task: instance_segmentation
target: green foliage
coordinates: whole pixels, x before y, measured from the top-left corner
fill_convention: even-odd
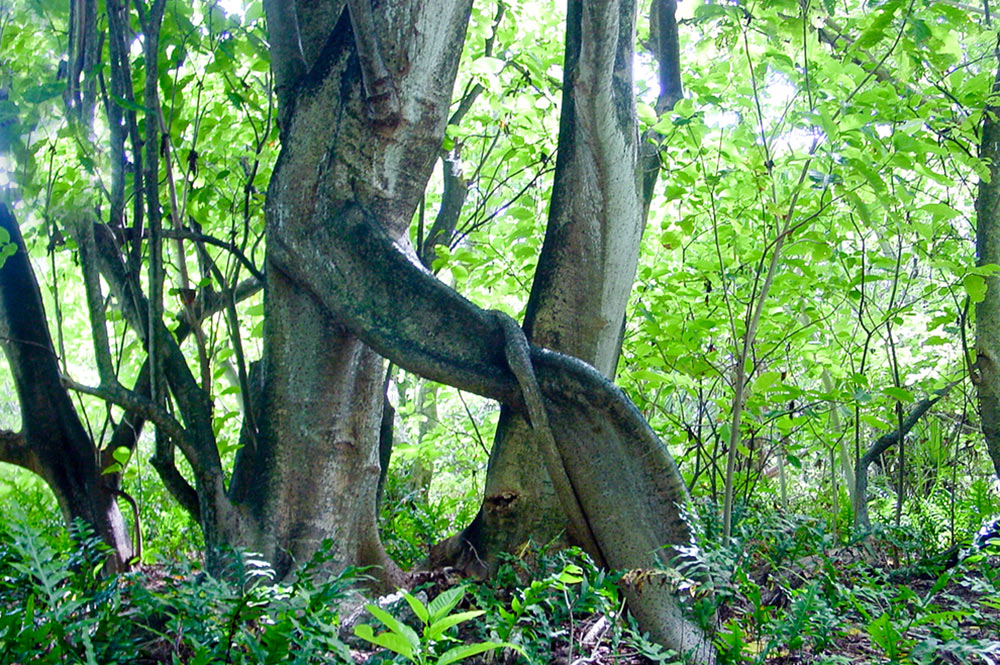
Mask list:
[[[147,657],[189,663],[298,663],[353,662],[338,632],[338,608],[359,578],[355,570],[331,577],[326,573],[331,543],[288,584],[273,584],[271,569],[250,554],[231,554],[224,578],[212,578],[188,565],[150,567],[122,577],[100,576],[107,549],[84,527],[44,534],[19,520],[9,520],[0,531],[0,638],[5,644],[0,663],[130,663]],[[882,567],[870,563],[865,547],[902,559],[892,550],[909,546],[915,557],[929,548],[911,535],[869,537],[863,544],[831,549],[822,525],[809,519],[751,513],[744,519],[731,546],[711,542],[698,566],[682,567],[681,592],[712,604],[707,614],[720,619],[715,637],[725,663],[762,663],[792,653],[809,654],[818,662],[837,662],[837,652],[861,639],[893,663],[934,663],[946,656],[970,665],[998,655],[1000,627],[1000,550],[984,528],[978,547],[955,568],[927,575],[914,567],[901,584]],[[620,575],[600,571],[579,551],[567,550],[552,554],[526,548],[521,557],[508,557],[493,583],[449,588],[425,604],[415,594],[403,593],[404,605],[421,624],[418,630],[399,620],[399,611],[367,606],[386,631],[358,626],[355,634],[414,663],[449,663],[502,647],[508,648],[507,661],[543,665],[556,654],[583,656],[601,643],[613,653],[636,652],[656,663],[678,663],[677,657],[640,635],[624,609],[618,586]],[[480,609],[467,609],[469,591]]]
[[[970,625],[997,627],[996,552],[986,547],[967,558],[942,589],[917,589],[907,576],[940,577],[940,550],[960,544],[1000,509],[968,384],[960,385],[907,436],[901,470],[894,446],[871,469],[868,507],[873,527],[856,534],[846,486],[852,466],[874,440],[896,428],[894,406],[909,407],[966,370],[976,303],[990,297],[996,266],[976,266],[974,190],[986,171],[977,156],[982,113],[993,81],[995,32],[978,14],[943,3],[824,2],[680,3],[684,100],[657,118],[655,73],[647,52],[636,58],[638,111],[665,173],[652,201],[617,378],[674,454],[699,508],[703,557],[677,560],[679,587],[702,624],[720,617],[716,640],[732,662],[762,662],[798,650],[829,663],[848,637],[866,640],[880,656],[898,662],[996,658],[997,646],[984,636],[966,637]],[[272,585],[268,568],[250,556],[234,557],[229,576],[216,581],[180,564],[153,584],[136,577],[99,578],[103,554],[82,526],[73,541],[57,533],[59,510],[41,484],[4,468],[0,508],[24,505],[26,524],[7,518],[1,530],[4,662],[125,662],[131,651],[157,644],[165,661],[303,662],[346,657],[336,632],[336,605],[352,576],[322,581],[320,559],[290,584]],[[559,121],[564,16],[548,2],[475,2],[456,90],[470,95],[468,112],[447,127],[442,148],[470,188],[454,236],[435,249],[434,271],[474,302],[521,315],[544,238]],[[107,149],[107,119],[98,103],[93,124],[72,119],[62,106],[65,83],[57,71],[70,21],[67,3],[35,1],[0,4],[0,196],[18,209],[64,368],[71,376],[93,376],[93,347],[69,223],[82,210],[107,215],[113,156]],[[252,263],[264,264],[264,195],[279,146],[261,3],[229,15],[219,3],[170,1],[161,36],[159,91],[183,225],[237,244]],[[396,445],[381,507],[382,538],[394,560],[407,569],[426,557],[429,547],[470,522],[478,507],[497,407],[396,372]],[[420,633],[399,623],[382,634],[408,658],[441,658],[459,626],[475,644],[516,643],[532,664],[574,647],[580,622],[605,616],[614,646],[626,643],[657,663],[674,658],[630,631],[615,584],[620,573],[598,571],[577,553],[506,561],[496,587],[473,587],[482,615],[450,614],[466,620],[436,637],[429,608]],[[261,355],[264,304],[257,295],[239,304],[235,326],[221,315],[206,319],[203,346],[189,338],[182,348],[208,391],[218,449],[229,470],[239,448],[243,414],[234,337],[242,341],[248,363]],[[203,536],[162,487],[147,462],[152,442],[110,465],[139,507],[146,565],[199,557]],[[245,267],[220,247],[168,247],[166,309],[183,313],[186,290],[224,294],[246,277]],[[745,362],[747,394],[736,449],[734,538],[722,543],[719,517],[738,368],[749,321],[773,257],[773,281]],[[145,355],[142,345],[110,301],[108,326],[120,379],[130,386]],[[105,445],[122,413],[99,400],[78,395],[76,404],[96,443]],[[433,177],[410,231],[415,245],[443,202],[442,177]],[[144,112],[145,60],[136,49],[130,60],[134,101],[110,97],[113,106]],[[3,367],[3,429],[18,430],[9,372]],[[164,211],[170,202],[166,162],[159,180]],[[941,600],[956,586],[977,599],[962,596]],[[0,233],[0,262],[12,247]],[[650,29],[643,19],[637,29],[645,45]],[[190,284],[181,284],[180,264],[190,270]]]
[[[123,605],[120,579],[99,576],[107,555],[107,548],[84,523],[77,521],[69,532],[59,529],[57,536],[46,536],[15,516],[0,528],[0,642],[6,646],[0,652],[0,663],[107,663],[122,659],[135,648],[137,641],[131,621],[119,614]]]
[[[360,624],[355,627],[355,635],[369,642],[404,656],[407,660],[418,665],[446,665],[464,660],[478,654],[501,648],[520,649],[516,645],[506,642],[479,642],[455,646],[440,653],[439,644],[458,640],[448,635],[450,629],[484,614],[483,609],[452,613],[465,595],[465,587],[454,587],[441,593],[426,605],[413,595],[405,591],[400,592],[423,626],[419,636],[415,630],[376,605],[368,604],[365,609],[390,630],[376,634],[370,625]]]
[[[589,557],[575,547],[552,553],[526,543],[519,556],[506,556],[492,582],[473,588],[479,603],[486,611],[477,629],[482,636],[519,645],[523,663],[542,665],[552,662],[553,654],[565,654],[570,660],[605,646],[611,654],[634,650],[656,663],[678,663],[678,655],[651,642],[639,632],[632,617],[624,611],[624,601],[617,586],[622,574],[597,569]]]
[[[115,577],[99,575],[107,555],[107,548],[81,523],[67,535],[47,536],[21,521],[9,520],[0,531],[0,640],[5,646],[0,652],[0,663],[121,663],[147,659],[192,663],[228,662],[254,664],[351,662],[349,651],[338,635],[338,607],[359,578],[358,572],[350,569],[335,577],[324,571],[330,557],[330,542],[304,567],[293,583],[279,586],[272,581],[273,573],[265,563],[248,554],[232,553],[224,579],[211,578],[188,564],[149,568],[141,572]]]
[[[708,579],[714,580],[713,613],[720,618],[716,639],[724,663],[761,663],[791,654],[808,654],[818,662],[838,662],[836,654],[864,637],[871,649],[893,662],[922,663],[940,662],[943,654],[955,654],[959,662],[980,662],[1000,648],[1000,643],[991,638],[1000,619],[996,597],[996,560],[986,553],[961,559],[957,567],[925,559],[923,564],[889,570],[883,562],[895,560],[896,565],[925,556],[936,544],[920,540],[915,531],[890,529],[869,534],[852,545],[835,546],[823,524],[809,518],[752,512],[740,523],[732,543],[708,542],[705,557],[698,567],[680,569],[689,576],[688,587],[696,589]]]

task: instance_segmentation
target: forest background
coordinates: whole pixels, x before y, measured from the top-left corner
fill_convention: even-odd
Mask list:
[[[306,662],[362,646],[318,628],[346,618],[287,603],[321,589],[334,603],[366,565],[370,591],[450,583],[403,573],[423,564],[507,582],[505,593],[477,586],[464,656],[495,648],[509,661],[612,654],[666,661],[664,645],[703,661],[837,661],[836,652],[901,662],[995,662],[1000,584],[988,554],[1000,510],[996,476],[1000,471],[1000,203],[998,35],[989,2],[608,3],[606,16],[582,3],[442,3],[434,18],[405,2],[399,18],[376,3],[113,2],[0,2],[0,234],[6,259],[0,278],[2,460],[4,633],[11,660],[124,653],[140,644],[151,660],[275,662],[292,654]],[[426,268],[417,279],[358,239],[375,228]],[[507,318],[522,322],[531,342],[584,359],[621,388],[525,345]],[[399,658],[445,658],[443,632],[394,649]],[[408,295],[431,275],[472,302]],[[219,584],[198,602],[190,567],[203,560]],[[568,407],[551,396],[567,371],[586,405]],[[155,621],[124,621],[113,603],[150,608]],[[342,285],[324,271],[323,256],[341,256]],[[440,118],[414,120],[412,95]],[[412,32],[443,35],[435,48],[401,34]],[[648,591],[647,575],[666,576],[664,593]],[[651,557],[642,537],[672,552]],[[349,221],[324,235],[330,215]],[[260,557],[228,558],[233,545]],[[286,586],[246,585],[257,576]],[[427,326],[403,331],[408,315]],[[75,523],[73,542],[56,526]]]

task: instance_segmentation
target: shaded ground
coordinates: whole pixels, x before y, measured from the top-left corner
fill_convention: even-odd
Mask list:
[[[780,548],[773,539],[751,543],[738,551],[711,550],[706,565],[706,579],[713,580],[720,662],[793,664],[848,663],[1000,663],[1000,557],[993,551],[980,553],[955,565],[946,555],[923,561],[909,560],[891,547],[873,543],[802,555],[806,547]],[[58,595],[70,610],[51,605],[48,611],[64,632],[62,645],[74,652],[84,633],[105,657],[94,662],[165,663],[370,663],[406,662],[354,635],[354,624],[369,623],[378,634],[386,628],[361,608],[367,602],[355,593],[357,578],[310,577],[308,567],[294,584],[275,587],[259,583],[268,573],[248,556],[240,562],[240,576],[220,581],[185,567],[145,566],[132,576],[106,584],[77,572],[66,578],[64,564],[54,559],[36,559],[35,579],[50,566],[50,576],[74,591]],[[508,641],[520,645],[531,664],[637,665],[680,662],[636,633],[617,592],[617,576],[599,571],[573,551],[511,559],[492,584],[467,584],[450,570],[416,574],[412,591],[424,604],[464,583],[464,596],[450,614],[482,609],[483,613],[462,623],[454,637],[431,648],[438,653],[462,643]],[[0,621],[29,621],[23,609],[30,596],[39,598],[40,588],[14,578],[22,565],[0,579],[6,590]],[[42,657],[5,660],[0,647],[0,662],[59,662],[54,645],[41,633],[29,643],[22,627],[17,652]],[[526,661],[508,648],[466,659],[465,663],[507,665]],[[390,614],[420,632],[421,623],[405,600],[383,604]],[[692,586],[683,593],[698,596],[698,587]],[[4,629],[3,642],[17,634]]]

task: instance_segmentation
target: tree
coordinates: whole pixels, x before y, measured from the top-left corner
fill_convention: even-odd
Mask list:
[[[134,440],[124,427],[108,447],[94,454],[94,445],[60,380],[60,370],[50,336],[40,294],[18,226],[6,206],[0,204],[0,227],[8,240],[4,247],[5,260],[0,270],[0,333],[3,349],[14,375],[23,424],[19,432],[4,432],[0,440],[0,459],[27,469],[43,477],[54,492],[67,522],[79,518],[98,528],[98,533],[112,548],[111,567],[117,570],[127,568],[133,553],[133,545],[117,502],[121,478],[119,473],[102,474],[103,469],[112,464],[114,452],[120,445],[134,446]]]
[[[704,641],[679,620],[674,596],[646,573],[686,553],[692,529],[680,519],[689,489],[703,501],[705,531],[737,546],[746,535],[745,508],[820,506],[836,539],[845,480],[862,529],[870,466],[879,461],[886,478],[872,477],[872,497],[895,497],[895,522],[922,527],[921,490],[929,487],[939,515],[963,489],[987,491],[959,445],[971,430],[957,391],[937,399],[961,370],[968,302],[977,302],[983,397],[988,397],[989,279],[995,271],[985,249],[973,260],[971,175],[980,179],[979,240],[989,238],[989,146],[978,132],[995,72],[984,67],[996,45],[986,17],[943,3],[849,3],[836,21],[825,3],[686,4],[679,32],[671,2],[654,2],[649,32],[630,2],[568,4],[565,46],[555,17],[533,18],[531,1],[493,4],[247,3],[246,14],[228,14],[216,4],[76,0],[67,16],[45,3],[15,6],[0,39],[9,62],[0,89],[0,174],[21,188],[5,198],[20,221],[51,320],[49,386],[61,380],[87,435],[74,437],[81,487],[105,494],[93,519],[122,522],[107,495],[127,501],[135,442],[146,421],[156,424],[154,463],[170,492],[202,526],[210,567],[220,568],[219,551],[234,544],[263,552],[284,575],[332,535],[336,568],[353,563],[377,565],[377,589],[404,581],[380,543],[374,508],[392,444],[384,362],[503,403],[481,511],[471,526],[433,551],[436,558],[488,575],[502,552],[562,535],[608,566],[633,570],[625,579],[632,609],[662,642],[704,650]],[[8,434],[7,459],[42,453],[53,469],[73,456],[31,445],[22,432]],[[60,80],[52,56],[64,25],[70,47]],[[27,391],[30,365],[12,346],[10,363]],[[945,479],[940,466],[955,460],[971,471]],[[680,456],[683,480],[653,430]],[[473,301],[524,318],[524,328]],[[888,519],[881,501],[872,503],[872,522]],[[642,411],[635,411],[611,383],[613,376]],[[126,537],[117,542],[122,563],[132,556]],[[82,336],[92,360],[78,361]],[[668,177],[653,195],[661,164]],[[685,94],[678,102],[683,51]]]
[[[177,196],[178,164],[160,90],[163,16],[181,7],[159,0],[136,7],[143,48],[143,95],[135,97],[126,45],[132,42],[126,6],[107,2],[110,90],[103,100],[110,123],[111,181],[108,219],[84,213],[71,230],[80,254],[100,383],[91,387],[64,377],[63,384],[128,410],[130,422],[146,417],[156,425],[155,465],[170,492],[197,518],[204,534],[209,568],[218,569],[221,549],[236,546],[261,551],[283,576],[332,537],[337,565],[373,565],[380,589],[397,585],[403,577],[380,545],[375,520],[384,357],[418,374],[499,400],[529,423],[573,535],[602,563],[636,572],[654,570],[691,551],[692,532],[684,516],[687,491],[667,451],[626,397],[596,370],[574,359],[528,344],[520,328],[508,316],[479,309],[424,271],[407,240],[408,230],[440,149],[470,11],[468,0],[403,3],[378,13],[367,0],[325,4],[265,2],[282,149],[267,192],[263,346],[260,364],[248,369],[239,338],[238,299],[258,288],[259,274],[234,240],[221,246],[254,274],[248,284],[238,281],[239,269],[223,271],[205,248],[211,242],[187,216],[185,195]],[[628,227],[603,229],[601,242],[583,253],[598,255],[607,266],[583,276],[577,295],[602,294],[592,340],[571,351],[600,359],[608,374],[613,368],[643,220],[639,142],[631,75],[636,6],[624,3],[569,5],[567,77],[566,106],[557,167],[558,199],[546,251],[556,257],[588,234],[594,215],[620,208]],[[201,271],[216,275],[218,306],[227,316],[243,399],[242,442],[228,484],[213,419],[210,382],[201,349],[201,383],[179,345],[189,331],[200,346],[211,294],[188,282],[184,241],[194,242]],[[633,575],[624,589],[634,613],[655,638],[704,662],[714,657],[702,634],[685,620],[669,586],[644,574]],[[121,383],[109,348],[105,286],[147,353],[148,380],[126,389]],[[163,314],[164,246],[173,240],[184,331],[169,331]],[[534,319],[546,312],[545,301],[573,295],[558,272],[571,264],[557,257],[535,293]],[[91,53],[98,38],[94,20],[75,21],[71,55]],[[68,97],[82,132],[88,132],[95,94]],[[95,90],[95,66],[73,67],[71,89]],[[190,465],[193,484],[174,465],[175,445]],[[73,5],[77,17],[93,15],[94,3],[83,0]],[[131,224],[125,224],[125,186],[133,186]],[[179,48],[162,67],[177,68],[185,56]],[[149,253],[145,283],[140,278],[140,252]],[[165,174],[167,203],[161,202],[160,174]],[[194,172],[198,157],[189,153],[187,171]],[[101,468],[79,470],[93,480]]]
[[[997,362],[1000,355],[1000,297],[995,297],[1000,288],[1000,277],[995,274],[987,278],[987,295],[980,294],[976,300],[976,353],[972,374],[973,382],[977,387],[985,443],[996,474],[1000,478],[1000,367]],[[1000,68],[998,68],[983,115],[979,156],[988,166],[988,174],[980,177],[975,204],[977,216],[976,237],[976,252],[979,265],[1000,265],[1000,116],[1000,105],[995,97],[1000,93]],[[998,62],[1000,64],[1000,51],[996,51]]]
[[[608,109],[628,109],[634,104],[632,92],[608,84],[607,76],[631,79],[634,26],[624,22],[616,26],[587,25],[582,5],[574,5],[570,13],[558,158],[546,236],[525,314],[524,333],[537,345],[582,359],[608,377],[613,377],[619,359],[626,305],[634,278],[639,246],[660,164],[655,147],[656,134],[649,132],[639,140],[631,113],[618,112],[616,126],[595,130],[607,121]],[[601,553],[592,543],[580,515],[568,514],[558,496],[559,486],[568,483],[559,464],[534,462],[549,453],[526,419],[506,408],[501,414],[488,468],[484,501],[477,517],[466,530],[438,546],[432,557],[482,572],[481,567],[494,568],[499,553],[512,551],[530,539],[542,544],[564,535],[578,543],[589,544],[588,551],[600,561]],[[666,114],[682,96],[675,1],[654,2],[650,28],[660,69],[657,114]],[[581,49],[581,42],[601,33],[617,36],[615,52]]]

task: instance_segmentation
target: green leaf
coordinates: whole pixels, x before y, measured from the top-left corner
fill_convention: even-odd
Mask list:
[[[982,302],[985,298],[987,287],[985,279],[981,275],[969,274],[963,278],[963,285],[972,303],[974,304]]]
[[[417,634],[412,628],[398,620],[386,611],[374,604],[369,604],[365,606],[371,614],[389,628],[394,633],[404,638],[414,649],[418,648],[420,644],[420,640]]]
[[[463,597],[465,593],[465,587],[457,586],[445,591],[440,594],[428,604],[428,609],[431,623],[435,622],[447,614],[456,607]]]
[[[509,648],[525,655],[522,649],[516,645],[504,642],[483,642],[475,644],[462,645],[446,651],[437,661],[437,665],[448,665],[484,652],[500,648]]]
[[[481,57],[472,62],[470,70],[474,74],[478,74],[488,76],[496,76],[502,70],[506,63],[500,59],[492,57]]]
[[[49,82],[32,86],[26,89],[23,94],[23,98],[30,103],[37,104],[44,102],[60,95],[66,88],[65,83],[61,82]]]
[[[573,564],[567,564],[557,577],[559,581],[566,584],[573,584],[581,582],[583,579],[583,571],[580,566]]]
[[[429,620],[429,614],[428,610],[420,600],[411,594],[405,591],[402,592],[404,598],[419,619],[426,624]]]
[[[119,464],[124,465],[128,462],[131,456],[131,450],[124,446],[119,446],[113,451],[112,456]]]
[[[407,658],[413,661],[415,646],[410,644],[407,639],[398,634],[385,632],[375,635],[371,626],[366,624],[360,624],[355,626],[354,633],[358,637],[376,645],[386,648]]]
[[[996,264],[985,264],[969,268],[968,272],[971,274],[980,275],[985,277],[994,275],[1000,272],[1000,265]]]
[[[480,616],[486,612],[480,610],[473,610],[449,615],[444,617],[439,620],[434,622],[424,630],[424,635],[427,640],[434,641],[440,639],[444,632],[453,626]]]
[[[652,125],[656,123],[658,118],[655,109],[648,104],[640,102],[637,105],[637,115],[639,120],[646,125]]]
[[[909,403],[915,400],[913,396],[908,390],[892,386],[894,387],[886,387],[883,392],[897,400],[904,403]]]
[[[876,45],[885,37],[885,32],[894,18],[895,13],[900,3],[898,2],[887,2],[875,17],[867,29],[859,36],[854,45],[855,49],[866,49]]]
[[[144,106],[133,101],[111,94],[110,96],[115,104],[125,109],[141,113],[152,112]]]
[[[753,387],[755,392],[764,392],[768,390],[780,379],[781,373],[776,371],[768,371],[760,374],[756,380]]]
[[[957,210],[943,203],[932,203],[921,206],[919,209],[930,213],[934,221],[938,222],[952,219],[960,214]]]
[[[821,107],[819,113],[819,120],[824,132],[827,136],[828,140],[832,142],[838,138],[840,133],[836,123],[834,121],[825,107]]]

